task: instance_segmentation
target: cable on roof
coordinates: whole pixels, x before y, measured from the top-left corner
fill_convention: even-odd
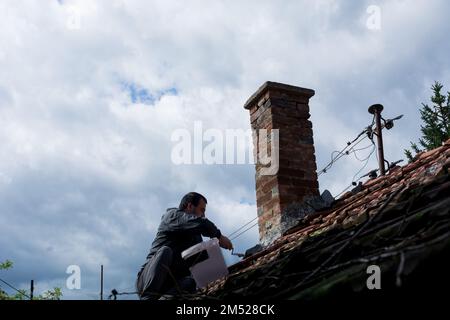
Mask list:
[[[358,181],[362,178],[368,175],[368,174],[361,176],[356,180],[355,179],[355,178],[367,165],[370,159],[376,148],[375,144],[374,143],[372,139],[372,145],[367,146],[360,149],[355,149],[354,151],[367,149],[368,147],[373,146],[372,150],[368,156],[364,159],[360,159],[356,156],[356,152],[355,151],[355,156],[360,162],[364,162],[365,160],[365,163],[361,169],[359,169],[357,173],[353,176],[351,184],[349,185],[342,191],[337,195],[336,194],[335,198],[338,198],[344,193],[351,187],[353,186],[357,186],[357,181]]]
[[[367,133],[369,132],[369,128],[371,128],[371,124],[359,133],[356,138],[351,141],[348,141],[345,147],[339,151],[333,151],[331,154],[331,160],[323,169],[318,172],[318,177],[322,174],[327,172],[333,165],[336,162],[345,155],[349,155],[352,151],[351,151],[354,147],[367,138],[371,138],[371,136]],[[355,143],[353,147],[348,150],[346,149],[348,148]],[[359,140],[362,135],[366,134],[361,140]],[[339,153],[335,156],[334,155],[335,153]]]
[[[357,151],[361,151],[373,146],[372,144],[371,144],[367,146],[362,148],[356,149],[355,149],[352,151],[350,152],[353,153],[356,159],[361,162],[365,161],[364,159],[360,159],[357,155],[356,153]]]
[[[370,153],[367,158],[362,161],[366,161],[362,168],[353,176],[352,181],[353,182],[355,182],[355,179],[358,174],[360,174],[361,171],[364,170],[364,169],[367,165],[370,159],[370,158],[376,149],[375,145],[374,143],[372,151]],[[360,177],[358,180],[359,180],[362,178]]]
[[[354,153],[357,160],[362,161],[366,161],[358,158],[355,152],[356,151],[364,150],[370,146],[365,147],[361,149],[354,149],[354,147],[366,138],[369,138],[372,142],[375,132],[373,127],[375,123],[375,116],[374,114],[371,124],[364,128],[364,130],[358,134],[358,135],[354,140],[347,142],[347,144],[342,150],[338,151],[333,151],[331,154],[331,160],[323,169],[318,172],[318,177],[322,174],[327,172],[333,165],[336,162],[345,155],[349,155],[350,153]],[[398,116],[392,119],[384,120],[384,124],[382,125],[382,129],[385,128],[389,130],[393,127],[393,121],[400,119],[403,115]],[[359,140],[353,147],[348,150],[346,149],[349,147],[359,139],[363,134],[367,135],[363,139]],[[334,156],[335,153],[338,153],[338,155]]]
[[[256,222],[256,223],[252,225],[248,228],[232,238],[231,240],[230,238],[230,241],[235,239],[239,237],[243,234],[251,229],[257,225],[258,225],[258,222]]]
[[[257,219],[259,217],[256,217],[254,218],[250,221],[245,224],[227,236],[230,237],[238,232],[246,226],[248,225]]]

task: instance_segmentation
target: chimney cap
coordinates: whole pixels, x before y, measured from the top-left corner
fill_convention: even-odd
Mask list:
[[[315,90],[294,86],[276,82],[267,81],[248,99],[244,105],[244,109],[250,109],[252,105],[256,103],[267,90],[272,89],[276,89],[282,91],[298,94],[306,97],[310,98],[315,95]]]

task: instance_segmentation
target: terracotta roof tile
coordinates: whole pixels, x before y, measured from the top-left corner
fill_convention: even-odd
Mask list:
[[[408,196],[408,192],[418,186],[423,186],[431,183],[443,175],[448,174],[448,169],[450,165],[450,138],[439,148],[418,155],[415,162],[397,168],[389,174],[370,180],[363,184],[363,188],[359,193],[355,194],[348,192],[336,201],[334,208],[324,213],[319,213],[313,218],[307,217],[301,222],[302,224],[278,239],[269,247],[258,253],[230,267],[231,273],[228,278],[217,281],[206,288],[205,293],[210,294],[220,290],[229,278],[258,268],[277,259],[282,252],[288,251],[300,246],[308,239],[323,235],[337,228],[346,229],[361,224],[371,216],[376,215],[389,197],[396,192],[399,192],[388,206],[397,205],[400,200]]]

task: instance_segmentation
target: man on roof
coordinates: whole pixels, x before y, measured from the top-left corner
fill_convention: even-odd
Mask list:
[[[183,197],[178,208],[169,208],[162,218],[157,233],[145,262],[138,273],[136,283],[136,289],[141,300],[154,300],[159,298],[163,295],[171,295],[185,293],[192,293],[196,291],[196,285],[194,280],[190,274],[189,265],[182,259],[181,254],[186,249],[203,241],[202,236],[219,239],[219,244],[222,248],[230,250],[233,249],[233,245],[228,238],[221,234],[220,230],[209,220],[205,216],[207,200],[203,195],[195,192],[190,192]]]

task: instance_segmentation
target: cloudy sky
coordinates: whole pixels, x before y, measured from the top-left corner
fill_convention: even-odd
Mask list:
[[[448,1],[179,1],[107,0],[101,1],[53,0],[1,0],[0,9],[0,261],[8,259],[16,263],[11,271],[0,271],[1,278],[20,288],[28,288],[30,279],[34,279],[37,293],[56,286],[62,287],[65,299],[98,299],[100,264],[105,266],[105,290],[132,291],[137,270],[144,260],[161,216],[168,207],[177,206],[182,195],[189,191],[201,191],[208,199],[207,215],[227,235],[256,216],[253,165],[175,165],[171,159],[172,133],[178,129],[192,130],[195,121],[201,121],[203,129],[250,129],[249,114],[243,107],[244,102],[264,81],[271,80],[313,89],[317,92],[310,102],[318,167],[322,168],[329,161],[331,152],[341,148],[372,121],[367,109],[372,103],[383,103],[386,117],[405,115],[385,136],[385,154],[389,161],[404,159],[403,149],[418,137],[420,121],[418,107],[431,96],[430,87],[435,80],[442,81],[448,91],[450,83]],[[328,173],[320,177],[320,189],[337,194],[346,187],[363,164],[352,156],[338,162]],[[79,265],[82,277],[80,290],[66,289],[66,270],[69,265]],[[257,229],[253,228],[235,241],[236,251],[242,251],[258,242]],[[362,173],[378,166],[373,156]],[[237,261],[224,251],[228,265]],[[359,158],[363,158],[370,149],[360,151]]]

